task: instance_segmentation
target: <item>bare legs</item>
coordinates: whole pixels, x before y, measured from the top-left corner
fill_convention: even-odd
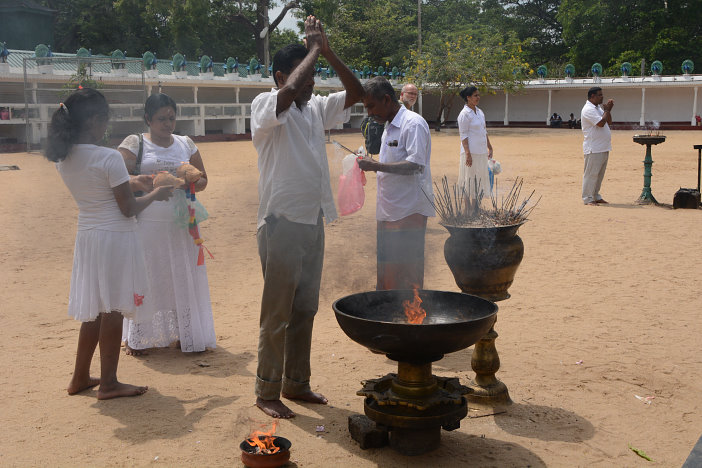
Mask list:
[[[137,396],[145,393],[148,387],[137,386],[120,383],[116,375],[120,351],[122,323],[122,314],[115,312],[100,314],[94,322],[85,322],[81,325],[74,374],[67,390],[70,396],[100,383],[97,393],[97,399],[107,399],[130,396]],[[90,365],[95,349],[98,343],[100,347],[101,369],[101,375],[99,380],[89,376]]]
[[[80,329],[77,350],[74,372],[72,379],[67,389],[68,395],[73,395],[99,384],[101,379],[90,377],[90,367],[93,355],[98,342],[102,315],[99,315],[95,321],[91,322],[83,322]]]

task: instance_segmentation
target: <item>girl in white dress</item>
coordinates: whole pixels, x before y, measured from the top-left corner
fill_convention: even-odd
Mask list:
[[[476,86],[468,86],[459,93],[465,104],[458,117],[458,124],[461,143],[460,148],[459,179],[459,186],[463,186],[471,198],[475,198],[476,188],[483,193],[484,198],[488,198],[490,193],[490,186],[488,164],[488,160],[493,158],[493,150],[486,129],[486,123],[484,113],[477,106],[480,100],[480,95]]]
[[[45,155],[51,161],[56,162],[57,169],[79,208],[79,212],[68,308],[69,315],[82,322],[79,335],[74,373],[67,390],[72,395],[98,385],[97,399],[142,395],[148,388],[118,382],[116,374],[119,357],[121,324],[124,317],[138,317],[145,307],[146,279],[143,273],[143,252],[136,234],[136,222],[134,216],[156,200],[165,200],[173,194],[173,187],[162,187],[136,199],[131,190],[140,183],[139,178],[130,187],[130,179],[119,152],[95,145],[102,140],[107,127],[109,108],[104,96],[96,90],[85,88],[71,94],[52,116]],[[99,343],[101,370],[99,379],[90,377],[90,367],[95,348]]]
[[[127,355],[143,354],[143,349],[168,346],[179,340],[182,352],[200,352],[217,346],[208,283],[206,265],[197,265],[199,248],[195,244],[186,227],[176,221],[174,215],[176,204],[183,202],[184,192],[178,189],[175,196],[167,202],[154,203],[138,216],[138,231],[145,250],[147,271],[152,289],[152,296],[156,312],[151,321],[138,323],[125,320],[123,334]],[[174,175],[182,163],[190,163],[204,174],[195,184],[195,191],[203,191],[207,184],[207,177],[201,155],[190,138],[173,134],[176,123],[176,103],[166,94],[153,94],[145,102],[145,119],[150,131],[142,135],[142,160],[138,162],[140,144],[138,135],[131,135],[120,144],[119,149],[130,173],[153,175],[166,170]]]

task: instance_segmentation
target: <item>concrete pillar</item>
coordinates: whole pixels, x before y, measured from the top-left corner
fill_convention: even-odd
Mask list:
[[[49,105],[45,104],[41,104],[39,108],[39,112],[40,126],[39,130],[41,139],[48,138],[48,125],[50,120],[50,116]]]
[[[552,90],[548,89],[548,107],[545,124],[548,126],[550,122],[549,120],[551,115],[552,101]]]
[[[691,125],[694,126],[696,125],[696,120],[695,118],[697,114],[697,107],[698,91],[698,87],[694,87],[693,107],[692,112],[691,121]]]
[[[235,89],[235,102],[238,103],[240,102],[240,87],[237,86]]]
[[[418,108],[418,114],[423,116],[423,107],[422,92],[420,89],[418,92],[418,102],[417,100]]]
[[[203,105],[198,106],[199,111],[199,115],[195,118],[194,123],[194,135],[199,136],[205,136],[205,106]],[[193,94],[194,104],[198,104],[198,95],[199,87],[194,85],[193,90]]]
[[[199,114],[194,122],[195,126],[195,136],[205,136],[205,105],[199,105]]]
[[[504,120],[503,122],[505,126],[509,126],[509,95],[506,91],[505,94],[505,103]]]
[[[639,124],[642,126],[646,125],[645,124],[645,93],[646,89],[642,87],[641,90],[642,93],[641,98],[641,109],[640,120]]]

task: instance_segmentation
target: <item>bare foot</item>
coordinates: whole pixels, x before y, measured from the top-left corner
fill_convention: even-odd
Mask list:
[[[126,341],[124,345],[125,349],[125,354],[131,356],[139,356],[146,355],[149,353],[145,350],[143,350],[135,349],[130,347]]]
[[[586,204],[588,206],[596,206],[599,204],[595,201],[591,201]]]
[[[260,397],[256,399],[256,406],[260,408],[264,413],[274,418],[289,419],[295,417],[295,413],[282,403],[281,399],[271,400],[265,400]]]
[[[85,390],[99,385],[100,381],[98,378],[89,377],[86,381],[76,381],[75,379],[71,381],[67,389],[68,395],[74,395],[79,393]]]
[[[327,404],[328,400],[323,395],[310,391],[308,391],[301,394],[295,395],[285,393],[281,393],[283,397],[290,400],[299,400],[312,403],[319,404]]]
[[[97,392],[97,396],[98,400],[104,400],[122,397],[129,397],[143,395],[149,388],[145,386],[138,386],[116,382],[114,384],[109,386],[103,385],[100,386]]]
[[[595,203],[602,204],[608,204],[608,202],[606,200],[602,199],[598,200],[597,199]]]

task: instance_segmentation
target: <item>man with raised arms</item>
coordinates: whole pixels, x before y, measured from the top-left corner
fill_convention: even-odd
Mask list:
[[[318,307],[324,248],[323,217],[330,223],[337,215],[331,190],[324,132],[349,119],[351,106],[363,97],[364,92],[360,82],[330,48],[321,24],[315,17],[309,16],[305,21],[306,47],[296,43],[285,47],[276,53],[273,60],[273,72],[276,88],[258,95],[251,104],[251,130],[253,143],[259,155],[259,200],[257,241],[264,279],[261,307],[257,373],[255,386],[256,406],[273,418],[291,418],[296,414],[282,402],[280,397],[325,405],[328,399],[310,389],[310,355],[313,321]],[[315,63],[320,55],[336,70],[346,91],[331,94],[326,97],[313,95]]]

